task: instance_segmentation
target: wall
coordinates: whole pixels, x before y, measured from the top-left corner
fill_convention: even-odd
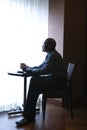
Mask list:
[[[85,4],[86,12],[86,39],[85,52],[86,57],[85,60],[85,94],[87,98],[87,0],[85,0]]]
[[[61,54],[62,56],[63,54],[63,39],[64,25],[64,0],[49,0],[50,4],[49,2],[49,24],[47,25],[49,25],[48,29],[48,33],[49,37],[53,37],[57,42],[57,49]]]
[[[86,23],[85,24],[86,19],[85,12],[85,7],[84,0],[50,0],[49,7],[49,37],[53,37],[56,39],[57,43],[57,49],[63,56],[66,62],[72,62],[76,63],[76,71],[73,88],[73,100],[77,100],[84,97],[84,92],[85,68],[85,37],[86,33],[85,29]]]
[[[73,98],[76,99],[82,98],[84,95],[85,75],[85,19],[86,21],[85,12],[85,7],[84,0],[65,0],[65,11],[64,28],[64,59],[65,57],[66,61],[70,61],[76,63],[76,71],[75,82],[73,90]]]

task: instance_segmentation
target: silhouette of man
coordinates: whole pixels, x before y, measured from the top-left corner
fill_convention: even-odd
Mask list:
[[[43,46],[42,47],[43,52],[46,52],[47,54],[45,60],[40,66],[30,67],[24,63],[21,63],[20,66],[21,69],[26,72],[32,76],[30,81],[28,94],[24,110],[23,117],[21,120],[15,122],[17,126],[22,126],[28,123],[30,123],[35,122],[36,106],[37,101],[39,94],[42,94],[46,92],[47,91],[51,91],[63,89],[65,88],[65,84],[67,75],[67,71],[66,66],[62,57],[59,52],[57,52],[55,48],[56,48],[56,41],[52,38],[47,38],[44,42]]]

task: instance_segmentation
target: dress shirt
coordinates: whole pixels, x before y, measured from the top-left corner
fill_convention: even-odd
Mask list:
[[[45,74],[50,75],[54,78],[57,79],[57,78],[60,77],[66,78],[67,74],[66,64],[65,64],[61,55],[55,50],[51,52],[48,52],[45,59],[45,60],[42,64],[38,66],[32,67],[27,66],[27,68],[25,70],[26,72],[32,75],[47,75]]]

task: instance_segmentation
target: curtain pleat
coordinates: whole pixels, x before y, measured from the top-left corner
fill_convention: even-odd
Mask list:
[[[30,66],[38,65],[41,64],[44,59],[45,55],[45,54],[42,53],[42,46],[43,42],[48,36],[48,15],[49,1],[47,0],[0,0],[0,111],[8,110],[19,105],[23,103],[23,78],[19,77],[16,77],[10,76],[6,73],[16,71],[20,69],[20,63],[23,62],[29,65]],[[29,82],[29,78],[27,88],[28,90]]]

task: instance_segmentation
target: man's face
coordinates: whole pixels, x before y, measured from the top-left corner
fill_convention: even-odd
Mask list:
[[[45,48],[45,44],[43,44],[42,47],[42,51],[45,52],[46,51]]]
[[[42,46],[42,51],[45,52],[49,51],[49,44],[45,41]]]

